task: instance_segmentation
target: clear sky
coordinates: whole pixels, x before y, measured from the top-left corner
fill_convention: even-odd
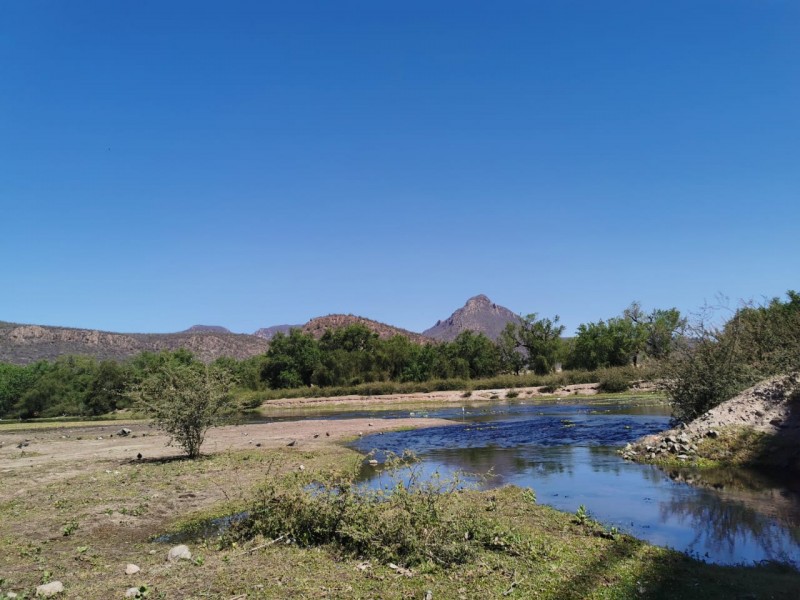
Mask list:
[[[779,295],[800,285],[800,3],[791,0],[482,2],[390,1],[267,2],[138,0],[122,2],[9,0],[0,3],[0,320],[127,331],[176,331],[197,323],[224,325],[239,333],[336,312],[358,314],[414,330],[426,329],[480,292],[518,313],[560,314],[567,327],[616,315],[634,299],[649,307],[695,309],[721,292],[735,299]]]

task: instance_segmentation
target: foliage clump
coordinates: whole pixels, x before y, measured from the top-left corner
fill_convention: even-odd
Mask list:
[[[217,424],[235,408],[229,394],[230,380],[224,370],[193,361],[166,364],[141,382],[132,393],[137,408],[152,418],[154,425],[166,432],[175,443],[182,447],[190,458],[198,458],[207,430]]]
[[[289,481],[270,480],[261,488],[249,510],[247,519],[239,523],[232,533],[235,537],[248,538],[260,535],[270,539],[286,540],[304,547],[327,545],[339,552],[409,566],[425,563],[444,567],[467,562],[481,549],[507,548],[506,535],[485,514],[487,509],[466,494],[460,478],[424,477],[412,454],[388,459],[385,472],[390,474],[391,484],[381,489],[372,489],[356,483],[355,473],[334,477],[315,483],[302,474],[294,474]]]
[[[785,302],[776,297],[762,306],[749,305],[736,310],[732,317],[721,326],[710,325],[705,317],[694,325],[686,344],[666,362],[663,370],[664,386],[670,397],[675,418],[686,421],[693,419],[768,376],[800,370],[800,293],[789,291]]]

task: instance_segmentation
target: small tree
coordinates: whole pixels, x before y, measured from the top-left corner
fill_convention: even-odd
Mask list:
[[[229,395],[230,381],[226,371],[194,362],[189,364],[172,363],[164,365],[139,384],[132,395],[137,407],[151,417],[155,426],[165,431],[170,437],[170,443],[175,442],[182,447],[190,458],[198,458],[207,430],[211,427],[218,425],[223,417],[231,412],[233,405]]]

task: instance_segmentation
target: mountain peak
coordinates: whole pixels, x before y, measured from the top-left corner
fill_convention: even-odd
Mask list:
[[[473,305],[477,304],[478,305],[493,305],[492,301],[484,294],[479,294],[468,299],[465,306]]]
[[[469,299],[462,308],[457,309],[448,319],[438,321],[434,326],[424,332],[423,335],[442,341],[452,341],[462,332],[468,330],[482,333],[491,339],[496,340],[508,322],[519,322],[519,317],[507,308],[494,304],[485,294],[480,294]]]

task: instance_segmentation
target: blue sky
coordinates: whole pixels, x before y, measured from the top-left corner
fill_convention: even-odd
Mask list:
[[[788,1],[554,2],[169,2],[45,2],[25,0],[0,5],[0,320],[130,331],[176,331],[196,323],[221,324],[240,332],[336,312],[359,314],[415,330],[425,329],[480,292],[519,313],[559,314],[570,332],[580,323],[614,316],[632,301],[691,312],[720,293],[735,299],[770,297],[800,287],[800,4]]]

